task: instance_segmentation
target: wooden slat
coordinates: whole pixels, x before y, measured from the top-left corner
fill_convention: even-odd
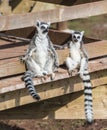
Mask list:
[[[66,98],[68,99],[67,101],[64,101],[66,102],[68,101],[70,103],[67,103],[67,104],[63,102],[64,106],[60,107],[61,103],[59,106],[58,104],[59,108],[54,111],[54,115],[52,116],[51,117],[52,113],[51,115],[52,111],[51,108],[50,108],[44,112],[48,112],[47,116],[45,116],[45,119],[51,119],[49,118],[58,119],[85,119],[84,110],[84,94],[83,96],[82,92],[79,92],[72,95],[69,95],[70,100],[68,97],[66,97],[65,96],[63,101],[67,99]],[[106,111],[107,107],[107,101],[106,103],[107,97],[106,91],[107,89],[107,85],[103,86],[100,86],[96,88],[93,89],[93,107],[94,115],[94,119],[107,119],[107,115]],[[54,108],[54,105],[53,106]]]
[[[25,86],[21,79],[21,76],[16,77],[18,76],[10,78],[3,79],[1,80],[0,85],[0,93],[4,93],[9,91],[13,91],[19,89],[25,88]],[[103,59],[102,57],[102,59],[91,61],[89,63],[89,69],[90,73],[95,72],[102,70],[103,70],[107,69],[107,62],[104,57]],[[58,70],[58,74],[57,72],[54,80],[55,81],[60,80],[65,78],[69,78],[69,76],[67,72],[67,70],[59,68]],[[41,78],[36,78],[34,79],[34,83],[35,85],[39,85],[45,83],[51,82],[51,81],[50,77],[44,77],[47,79]],[[73,73],[74,76],[78,74],[77,73]],[[105,72],[106,73],[107,75],[107,72]],[[17,67],[18,69],[18,66]]]
[[[0,31],[7,30],[22,28],[26,27],[30,27],[35,25],[35,23],[38,19],[42,21],[50,21],[52,23],[60,22],[69,20],[81,18],[85,18],[88,17],[102,14],[106,14],[107,12],[107,2],[106,0],[102,0],[104,1],[95,2],[79,5],[74,6],[70,7],[64,7],[53,10],[39,12],[33,13],[24,14],[7,16],[1,16],[0,19]]]
[[[5,110],[0,112],[0,119],[36,119],[85,119],[84,110],[84,100],[83,91],[80,92],[71,94],[62,96],[55,98],[50,99],[45,101],[37,102],[39,103],[34,103],[26,105],[16,108],[11,109],[9,110]],[[107,88],[107,85],[102,85],[104,86],[99,86],[93,89],[93,101],[94,115],[94,119],[107,119],[107,111],[106,113],[107,107],[107,96],[106,92]]]
[[[15,35],[19,37],[25,37],[21,32],[23,31],[25,35],[26,32],[26,37],[30,35],[31,33],[31,37],[29,38],[32,38],[36,30],[34,29],[36,28],[32,28],[28,29],[30,28],[26,29],[28,28],[21,30],[23,29],[21,29],[10,31],[9,30],[6,34],[2,34],[1,32],[0,37],[1,35],[0,42],[0,51],[1,49],[0,54],[1,52],[0,57],[0,59],[8,59],[12,57],[16,57],[24,54],[26,49],[27,49],[27,45],[29,44],[30,39],[27,39],[27,43],[26,41],[24,42],[23,40],[19,40],[13,39],[7,36],[9,35],[7,34],[15,36],[13,35]],[[49,32],[49,36],[51,40],[54,43],[52,44],[57,44],[59,45],[65,43],[70,36],[70,34],[68,33],[63,32],[55,30],[50,30]],[[29,31],[29,35],[28,33]],[[60,36],[60,40],[59,38]],[[94,41],[93,39],[92,41]],[[8,52],[8,56],[7,54]],[[23,36],[20,36],[21,35]]]
[[[8,110],[2,111],[0,113],[0,119],[36,119],[85,119],[84,110],[84,100],[83,91],[80,92],[71,94],[62,96],[48,100],[30,104]],[[107,96],[106,92],[107,88],[107,85],[102,85],[104,86],[99,86],[93,89],[93,101],[94,115],[94,119],[107,119],[107,111],[106,113],[107,107]]]
[[[1,60],[0,61],[0,77],[3,77],[11,75],[23,73],[25,71],[24,66],[24,64],[20,63],[19,58],[19,56],[23,55],[24,53],[25,55],[25,51],[27,47],[28,46],[22,46],[18,45],[21,43],[13,43],[15,44],[14,48],[12,48],[8,45],[9,48],[7,49],[1,49],[0,52],[0,59],[3,59]],[[104,41],[94,42],[89,44],[85,44],[87,50],[89,54],[90,58],[95,58],[100,56],[104,56],[107,55],[107,42],[105,39]],[[66,50],[57,50],[60,62],[60,64],[63,64],[65,60],[68,55],[68,49],[64,49]],[[16,46],[17,44],[17,48]],[[13,44],[12,45],[13,47]]]
[[[73,76],[75,77],[67,78],[63,78],[59,80],[53,81],[55,82],[45,83],[40,84],[42,85],[37,85],[36,88],[37,92],[40,94],[41,98],[41,100],[49,99],[55,97],[63,95],[70,93],[79,91],[84,89],[84,88],[80,79],[78,76]],[[36,101],[28,94],[28,92],[26,88],[22,89],[18,89],[20,86],[19,82],[17,85],[17,82],[15,86],[14,84],[14,88],[17,88],[17,90],[13,91],[10,87],[10,90],[6,93],[1,93],[0,96],[0,110],[4,110],[18,106],[19,106],[31,103]],[[91,76],[93,87],[95,87],[99,85],[106,84],[107,82],[107,72],[106,74],[107,69],[105,70],[99,71],[91,74]],[[4,91],[6,90],[5,86],[4,88],[0,89],[0,90]],[[12,80],[12,84],[14,81],[15,80]],[[21,85],[24,86],[24,84]],[[37,84],[37,81],[36,82]]]
[[[53,29],[50,29],[49,32],[49,36],[51,40],[54,44],[62,45],[63,44],[67,42],[65,41],[69,41],[68,40],[71,36],[71,34],[67,32],[57,30]],[[32,39],[31,38],[34,36],[36,29],[35,27],[31,27],[29,28],[18,29],[7,31],[4,33],[10,35],[17,37],[26,38]],[[88,43],[98,41],[101,39],[97,39],[90,37],[85,37],[84,35],[84,43]],[[1,39],[0,41],[0,45],[2,45],[3,40],[1,43]],[[11,40],[13,39],[9,39],[7,40]]]

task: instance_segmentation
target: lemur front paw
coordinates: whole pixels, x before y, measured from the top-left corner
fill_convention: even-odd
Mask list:
[[[68,72],[69,76],[73,76],[72,75],[73,70],[68,70]]]
[[[26,58],[25,56],[20,56],[19,59],[21,62],[25,62]]]
[[[30,59],[30,55],[24,55],[20,57],[20,61],[23,62],[25,62],[29,57]]]
[[[47,71],[43,71],[43,75],[47,75],[49,73]]]

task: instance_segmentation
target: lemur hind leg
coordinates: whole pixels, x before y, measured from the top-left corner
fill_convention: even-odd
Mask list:
[[[68,73],[71,75],[73,70],[77,68],[78,64],[78,63],[73,60],[69,57],[68,56],[65,62],[68,69]]]
[[[31,71],[35,74],[35,77],[39,77],[43,76],[43,72],[38,64],[37,64],[30,56],[26,62],[27,68],[27,69]]]
[[[49,56],[44,68],[44,71],[45,73],[50,75],[51,76],[51,80],[53,80],[55,78],[54,67],[53,69],[54,64],[54,60]]]

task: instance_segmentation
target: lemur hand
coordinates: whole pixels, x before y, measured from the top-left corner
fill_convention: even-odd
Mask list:
[[[28,57],[26,56],[22,56],[19,58],[21,62],[25,62],[26,61]]]

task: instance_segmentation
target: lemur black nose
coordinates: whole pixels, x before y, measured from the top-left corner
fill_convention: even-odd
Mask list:
[[[46,33],[50,30],[48,29],[46,29],[42,32],[45,33]]]
[[[76,39],[74,39],[74,42],[78,42],[78,40]]]

